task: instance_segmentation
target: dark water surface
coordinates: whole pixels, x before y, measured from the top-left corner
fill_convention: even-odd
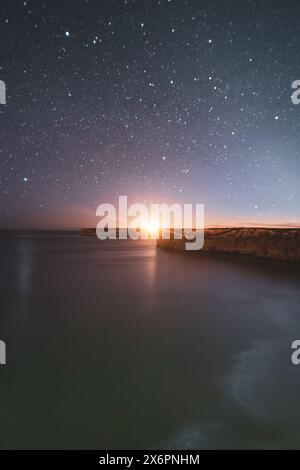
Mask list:
[[[95,448],[99,449],[152,448],[181,448],[188,449],[241,447],[246,448],[300,447],[300,368],[291,364],[291,342],[300,337],[300,278],[298,269],[283,262],[261,261],[222,256],[203,256],[157,250],[155,242],[111,241],[105,242],[68,233],[25,234],[2,234],[0,238],[1,285],[0,337],[7,344],[7,366],[0,366],[0,448]]]

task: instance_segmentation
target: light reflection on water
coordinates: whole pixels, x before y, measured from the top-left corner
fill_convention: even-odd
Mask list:
[[[32,260],[32,255],[33,245],[31,237],[20,237],[20,242],[17,247],[19,256],[19,294],[21,295],[28,294],[31,287]]]

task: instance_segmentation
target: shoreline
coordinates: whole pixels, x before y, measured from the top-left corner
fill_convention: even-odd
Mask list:
[[[227,228],[206,228],[204,231],[204,246],[199,252],[205,252],[222,253],[261,258],[282,260],[289,261],[300,261],[300,228],[258,227],[229,227]],[[157,241],[157,247],[163,249],[178,250],[185,251],[185,238],[174,240],[171,230],[171,239],[162,239],[161,234]],[[81,236],[96,236],[96,228],[83,228],[79,231]]]
[[[201,251],[205,252],[222,253],[261,258],[282,260],[287,261],[300,261],[300,229],[296,228],[275,228],[246,227],[242,228],[212,228],[204,230],[204,245]],[[159,248],[181,250],[185,250],[185,240],[176,240],[172,238],[168,240],[164,240],[161,238],[156,241]]]

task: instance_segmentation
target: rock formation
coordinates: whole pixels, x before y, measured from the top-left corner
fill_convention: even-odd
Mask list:
[[[300,229],[276,228],[213,228],[211,229],[205,229],[203,251],[210,252],[219,252],[253,256],[265,258],[287,260],[300,261]],[[171,238],[170,240],[159,239],[157,242],[158,247],[162,248],[185,249],[185,240],[175,240]]]

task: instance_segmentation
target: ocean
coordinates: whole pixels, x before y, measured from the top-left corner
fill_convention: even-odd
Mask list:
[[[0,365],[0,448],[5,449],[198,449],[231,448],[287,448],[300,446],[300,367],[291,363],[291,343],[300,337],[300,269],[292,263],[235,256],[176,252],[157,249],[155,241],[110,240],[100,241],[93,237],[82,237],[72,232],[1,232],[0,237],[0,286],[1,292],[0,337],[6,343],[7,365]]]

